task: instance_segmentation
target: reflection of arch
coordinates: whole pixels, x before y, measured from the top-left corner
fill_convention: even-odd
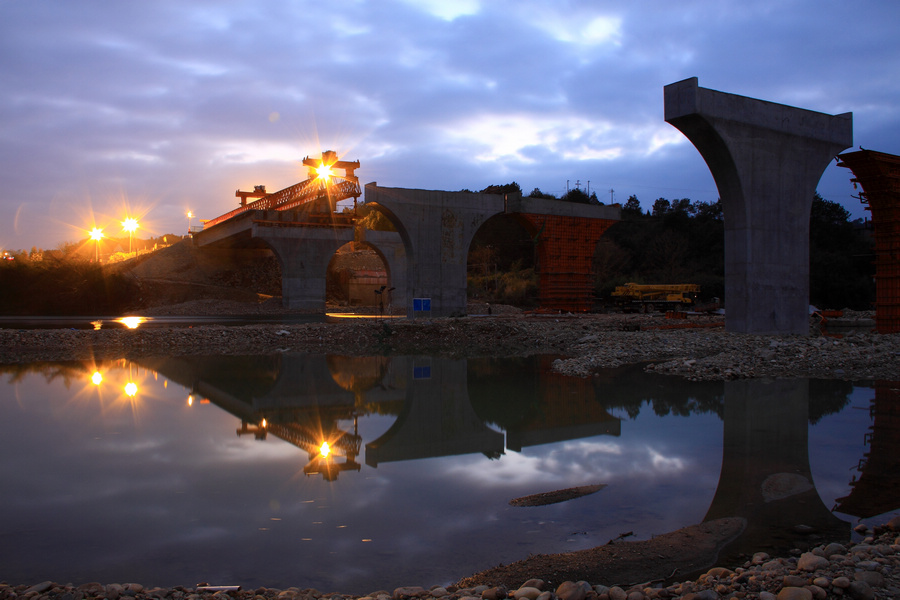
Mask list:
[[[423,359],[408,359],[406,371],[411,377],[402,411],[389,430],[378,439],[366,444],[366,464],[376,468],[379,463],[480,452],[491,457],[501,456],[504,448],[503,434],[492,429],[483,423],[474,412],[468,397],[466,372],[467,364],[465,360],[421,358]]]
[[[332,379],[342,388],[354,394],[355,398],[360,398],[365,392],[381,383],[387,371],[391,358],[383,356],[357,356],[327,355],[326,360]]]
[[[476,414],[483,421],[496,424],[507,431],[507,448],[519,453],[525,447],[602,435],[620,436],[621,420],[609,414],[606,404],[598,401],[594,382],[590,379],[560,375],[552,370],[553,357],[533,356],[524,358],[496,360],[489,358],[468,359],[468,394]]]

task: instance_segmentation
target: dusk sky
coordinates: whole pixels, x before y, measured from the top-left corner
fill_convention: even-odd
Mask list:
[[[120,223],[127,213],[141,221],[136,237],[186,232],[190,209],[194,226],[238,206],[233,192],[263,183],[272,192],[306,179],[300,160],[329,149],[360,163],[359,181],[394,187],[459,190],[517,181],[527,195],[534,187],[559,196],[579,184],[605,202],[621,202],[636,194],[646,210],[657,197],[713,201],[719,196],[707,166],[689,140],[664,121],[663,86],[697,76],[700,86],[831,114],[853,112],[853,146],[900,155],[900,4],[894,0],[852,2],[827,0],[635,2],[504,0],[381,0],[246,2],[217,0],[133,2],[0,0],[0,249],[50,248],[83,238],[95,224],[109,236],[123,236]],[[850,171],[830,165],[819,184],[820,195],[846,205],[854,218],[868,216],[853,195]]]

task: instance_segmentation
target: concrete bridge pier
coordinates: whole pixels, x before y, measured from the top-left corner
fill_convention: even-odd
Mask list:
[[[705,160],[716,182],[723,205],[725,225],[725,281],[726,327],[727,331],[762,334],[808,334],[809,276],[809,224],[811,205],[819,179],[830,161],[840,152],[852,144],[852,113],[834,116],[698,87],[697,77],[664,86],[665,120],[677,128],[693,143]]]
[[[353,229],[269,227],[255,226],[254,237],[263,240],[272,249],[279,261],[282,272],[282,302],[284,306],[293,309],[325,310],[327,268],[336,250],[353,239]]]
[[[365,185],[366,203],[376,204],[396,227],[406,247],[407,269],[406,303],[408,317],[424,316],[435,317],[464,316],[467,312],[467,265],[469,245],[476,232],[487,219],[504,211],[504,198],[496,195],[379,187],[375,182]],[[414,298],[429,298],[431,302],[430,314],[418,315],[414,309]]]

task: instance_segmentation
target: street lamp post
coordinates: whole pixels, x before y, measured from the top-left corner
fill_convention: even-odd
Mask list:
[[[187,213],[188,221],[188,236],[190,236],[191,230],[192,211],[189,210]]]
[[[94,227],[90,233],[90,238],[96,242],[95,247],[95,262],[99,263],[99,245],[100,241],[103,236],[102,230]]]
[[[138,224],[136,219],[130,217],[125,219],[122,223],[123,229],[129,233],[129,255],[132,251],[132,244],[133,232],[138,228]]]

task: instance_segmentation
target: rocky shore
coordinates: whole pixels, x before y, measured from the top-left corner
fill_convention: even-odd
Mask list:
[[[859,543],[846,545],[834,543],[820,545],[807,552],[785,557],[772,557],[763,552],[756,553],[745,562],[732,568],[714,567],[696,578],[669,583],[662,581],[640,581],[626,586],[610,581],[564,581],[556,583],[540,579],[526,579],[516,586],[481,584],[469,587],[464,584],[426,588],[415,586],[399,587],[391,591],[381,590],[358,596],[302,588],[244,590],[237,586],[207,586],[164,588],[146,588],[139,584],[61,584],[48,581],[32,585],[10,585],[0,582],[0,600],[32,599],[37,600],[311,600],[406,600],[413,599],[432,600],[657,600],[715,600],[729,598],[771,600],[820,600],[833,599],[864,600],[900,598],[900,517],[873,531],[860,531],[868,535]],[[557,560],[566,561],[566,555],[559,555]]]
[[[759,377],[802,377],[865,380],[900,380],[900,334],[881,335],[872,332],[870,327],[849,327],[839,334],[824,333],[812,319],[809,336],[773,336],[727,333],[721,316],[693,316],[687,319],[668,319],[663,315],[536,315],[509,313],[451,319],[418,320],[394,319],[381,320],[342,318],[329,322],[303,323],[273,323],[237,326],[215,325],[188,327],[103,328],[99,330],[56,329],[50,330],[0,329],[0,363],[129,358],[206,354],[236,355],[284,352],[329,353],[348,355],[397,354],[425,354],[455,356],[517,356],[539,354],[560,355],[553,369],[564,374],[587,377],[604,369],[645,362],[647,370],[698,380],[716,380]]]

